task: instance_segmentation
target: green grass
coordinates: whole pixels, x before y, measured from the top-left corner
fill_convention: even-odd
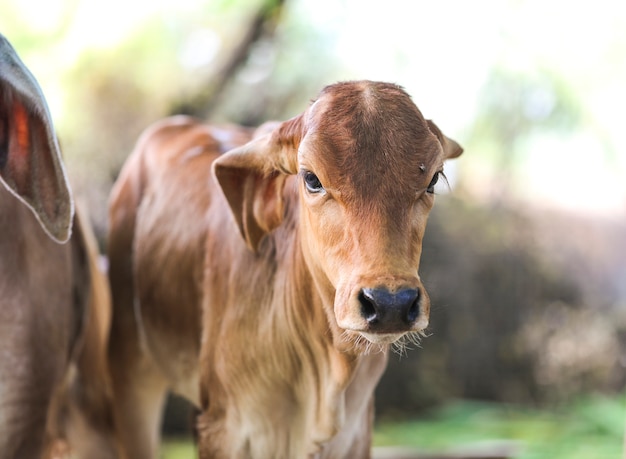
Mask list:
[[[417,420],[402,422],[379,422],[376,426],[374,436],[374,446],[401,446],[414,447],[425,452],[463,451],[490,444],[501,444],[514,445],[517,452],[513,457],[517,459],[622,459],[624,424],[626,417],[626,399],[590,396],[555,410],[536,410],[505,405],[464,401],[453,402],[427,416],[420,416]],[[167,440],[160,455],[164,459],[191,459],[196,457],[195,448],[191,442],[184,440]]]
[[[166,439],[163,444],[161,450],[161,459],[193,459],[197,457],[197,451],[193,442],[186,439]]]
[[[623,398],[611,399],[600,397],[588,397],[556,410],[535,410],[501,405],[463,401],[453,403],[429,416],[411,422],[378,424],[375,431],[374,444],[381,446],[411,446],[427,451],[437,452],[454,450],[459,451],[482,444],[504,442],[516,445],[515,459],[622,459],[622,453],[626,404]]]

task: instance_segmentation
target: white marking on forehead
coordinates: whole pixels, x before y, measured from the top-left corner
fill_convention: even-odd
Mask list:
[[[205,146],[201,145],[200,146],[196,146],[189,149],[185,152],[182,158],[183,161],[187,161],[193,158],[202,154],[205,150]]]
[[[319,103],[320,99],[319,97],[318,99],[317,99],[311,104],[310,108],[311,112],[318,103]]]
[[[362,92],[363,98],[367,105],[368,106],[370,106],[370,104],[375,98],[375,93],[370,85],[365,85],[363,88]]]

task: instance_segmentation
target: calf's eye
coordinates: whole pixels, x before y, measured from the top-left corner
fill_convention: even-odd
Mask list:
[[[319,193],[325,191],[320,181],[317,176],[313,173],[309,171],[306,171],[303,173],[304,181],[307,190],[311,193]]]
[[[435,186],[437,183],[441,174],[441,172],[436,172],[426,190],[428,192],[426,193],[434,194],[435,189],[434,191]]]

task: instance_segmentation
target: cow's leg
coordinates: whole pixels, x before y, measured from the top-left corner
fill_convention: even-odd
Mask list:
[[[118,302],[115,307],[109,346],[109,364],[112,380],[114,399],[114,415],[117,432],[127,459],[152,459],[158,457],[162,412],[168,388],[166,380],[141,341],[136,321],[133,312],[118,308],[125,303]]]
[[[131,256],[132,250],[133,221],[112,219],[111,227],[119,231],[112,231],[109,240],[109,275],[112,293],[113,311],[109,341],[108,356],[114,395],[114,414],[116,430],[127,459],[150,459],[158,457],[162,413],[167,393],[167,382],[148,351],[146,342],[142,340],[139,323],[135,314],[135,298]],[[125,225],[131,226],[126,232],[118,228]]]
[[[137,358],[129,359],[127,355],[123,365],[114,364],[111,369],[115,399],[115,418],[117,430],[122,447],[127,459],[152,459],[158,457],[160,438],[161,419],[167,392],[167,385],[159,371],[145,358]]]
[[[158,457],[161,417],[167,391],[167,382],[153,360],[139,334],[139,328],[131,305],[123,299],[124,290],[112,290],[115,304],[108,353],[113,390],[115,424],[122,448],[126,455],[126,459],[152,459]],[[111,279],[113,285],[115,277],[112,272]]]

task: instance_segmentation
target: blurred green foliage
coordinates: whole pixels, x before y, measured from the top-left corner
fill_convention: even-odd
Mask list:
[[[446,133],[461,141],[468,152],[454,167],[453,182],[463,186],[463,191],[481,199],[517,198],[524,202],[557,204],[587,211],[623,212],[626,189],[619,178],[626,173],[619,107],[626,104],[626,68],[619,56],[626,48],[626,9],[608,0],[603,0],[592,10],[558,0],[547,5],[538,0],[482,0],[472,5],[453,0],[426,3],[394,0],[384,9],[372,0],[178,0],[138,1],[58,0],[7,0],[0,5],[0,31],[8,36],[44,86],[59,131],[74,186],[90,205],[99,235],[106,229],[105,204],[110,185],[142,129],[161,117],[191,108],[213,121],[258,124],[269,119],[286,119],[300,112],[324,85],[341,79],[364,78],[390,80],[405,85],[427,117],[435,119]],[[230,72],[226,69],[251,30],[260,11],[264,14],[265,22]],[[590,170],[604,178],[602,200],[589,196],[585,174]],[[559,22],[559,33],[554,34],[553,21]]]

